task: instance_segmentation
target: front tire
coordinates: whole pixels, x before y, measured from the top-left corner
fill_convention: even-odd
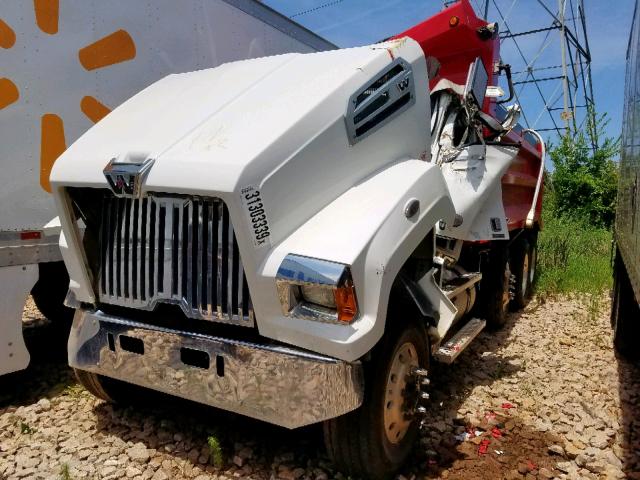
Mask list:
[[[328,454],[339,469],[346,473],[364,478],[377,480],[389,478],[405,461],[412,448],[418,434],[418,421],[410,415],[418,394],[412,381],[414,368],[429,369],[429,343],[425,330],[416,325],[409,325],[394,335],[388,335],[374,350],[371,362],[365,366],[365,394],[362,406],[355,411],[324,422],[324,436]]]
[[[117,380],[113,379],[87,371],[73,368],[77,381],[89,392],[96,397],[111,403],[122,403],[127,401],[128,395],[125,394],[126,384]]]
[[[75,311],[74,309],[65,306],[64,302],[69,285],[69,276],[63,262],[39,263],[39,277],[31,292],[34,302],[41,313],[55,325],[63,327],[70,327]]]
[[[631,283],[619,252],[617,250],[614,266],[614,274],[613,297],[611,316],[611,321],[613,332],[613,339],[614,347],[618,353],[626,357],[635,359],[640,357],[640,351],[637,347],[637,343],[640,338],[640,307],[636,301]]]

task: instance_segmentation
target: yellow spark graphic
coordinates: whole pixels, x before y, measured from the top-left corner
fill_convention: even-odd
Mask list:
[[[78,53],[78,60],[85,70],[90,71],[130,60],[136,57],[136,48],[132,37],[124,30],[120,29],[80,49]],[[54,113],[47,112],[41,116],[40,129],[40,183],[43,189],[50,192],[49,176],[54,163],[66,148],[64,121]],[[58,34],[60,9],[59,0],[34,0],[34,8],[36,24],[41,31],[50,35]],[[112,110],[92,96],[84,96],[80,101],[80,109],[92,122],[97,123]],[[20,90],[9,78],[0,78],[0,110],[10,107],[20,100]],[[0,19],[0,49],[9,49],[13,47],[16,41],[16,34],[9,24]]]

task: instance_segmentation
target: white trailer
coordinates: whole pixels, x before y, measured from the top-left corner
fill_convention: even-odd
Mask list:
[[[0,8],[0,165],[2,183],[0,190],[0,374],[24,369],[30,361],[22,336],[21,314],[27,297],[32,290],[37,305],[49,316],[65,316],[63,303],[68,287],[68,280],[58,244],[59,228],[50,194],[49,173],[58,156],[90,127],[131,96],[166,75],[214,67],[225,62],[291,52],[303,53],[332,49],[334,45],[255,0],[155,0],[131,2],[127,0],[36,0],[32,2],[3,2]],[[154,119],[149,118],[150,129]]]

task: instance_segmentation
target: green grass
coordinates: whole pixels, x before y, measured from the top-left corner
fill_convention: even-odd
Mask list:
[[[217,435],[213,433],[207,437],[207,442],[209,449],[210,454],[209,460],[210,464],[219,469],[224,466],[224,457],[222,447]]]
[[[611,248],[612,234],[609,230],[592,226],[578,219],[566,217],[558,218],[545,211],[543,217],[543,229],[540,233],[538,241],[538,273],[537,294],[544,296],[559,294],[599,294],[611,288],[612,283],[611,260]]]
[[[29,425],[23,422],[20,422],[20,429],[22,434],[23,434],[32,435],[30,434],[36,433],[37,430]]]
[[[60,480],[72,480],[72,477],[70,471],[69,464],[65,463],[61,465],[59,476]]]
[[[82,385],[78,384],[71,384],[73,385],[69,385],[64,389],[63,393],[75,399],[77,399],[81,398],[86,391]]]

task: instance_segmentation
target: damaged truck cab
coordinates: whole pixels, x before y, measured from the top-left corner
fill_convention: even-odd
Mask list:
[[[69,361],[84,386],[105,400],[126,401],[126,383],[139,385],[292,428],[323,421],[328,452],[340,468],[371,478],[384,478],[405,460],[428,402],[429,366],[432,359],[450,363],[488,323],[500,327],[510,306],[522,306],[532,289],[539,211],[543,145],[537,134],[524,132],[516,125],[518,107],[499,114],[497,29],[476,17],[467,1],[462,1],[396,38],[376,45],[308,54],[290,54],[229,63],[213,69],[168,76],[132,97],[79,139],[56,162],[51,179],[63,229],[61,248],[71,279],[67,302],[77,309],[69,342]]]

